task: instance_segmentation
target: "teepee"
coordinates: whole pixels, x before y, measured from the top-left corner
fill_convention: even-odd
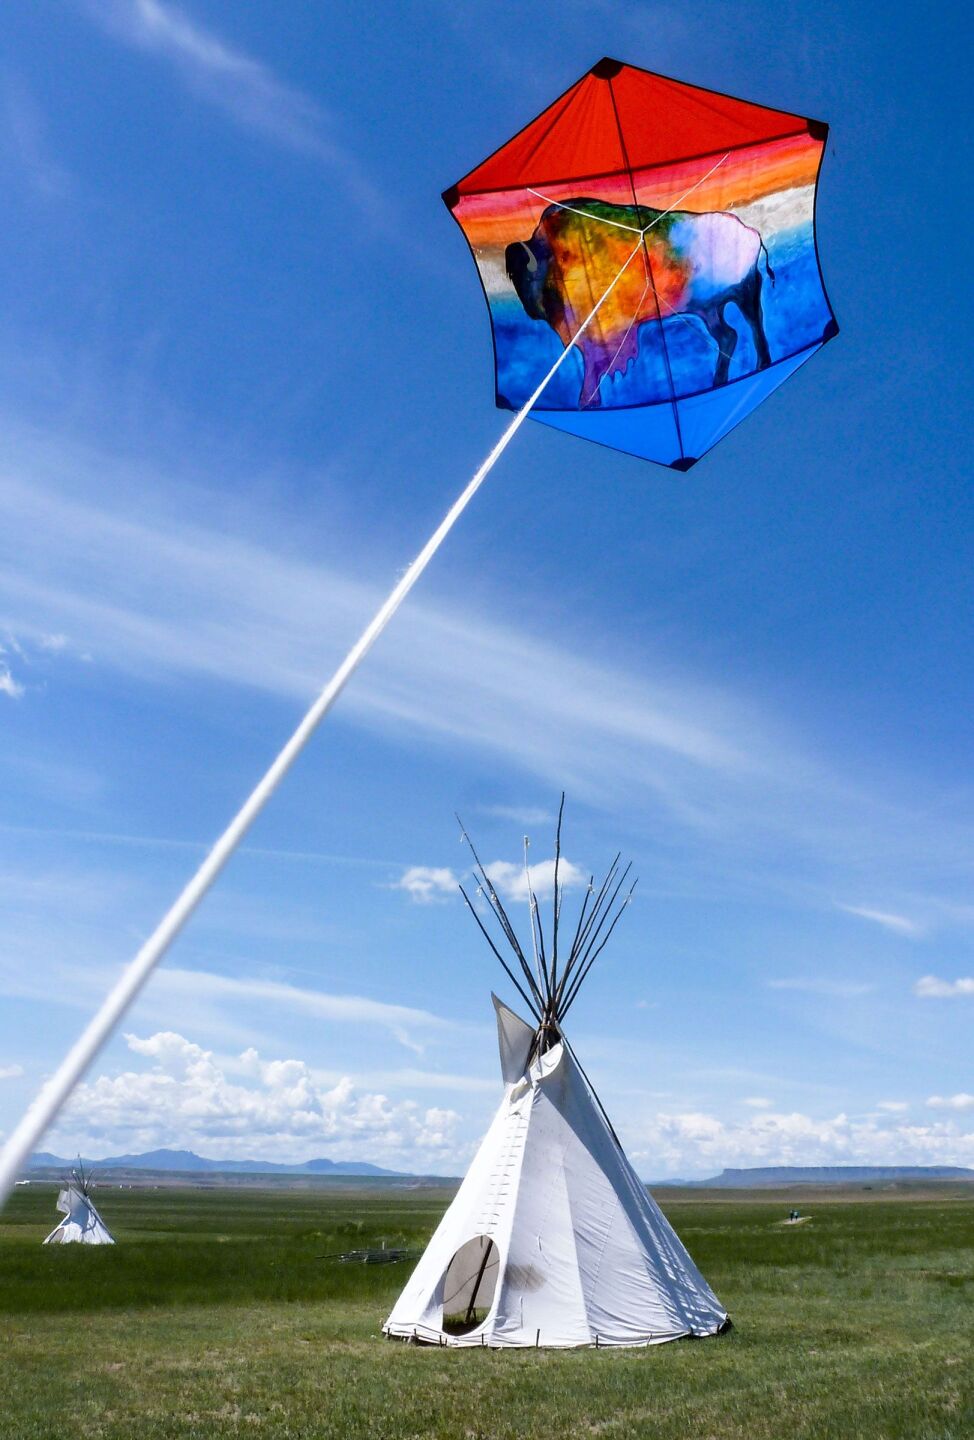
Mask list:
[[[465,1178],[383,1328],[387,1336],[446,1346],[646,1346],[684,1337],[714,1336],[729,1327],[729,1317],[632,1167],[566,1035],[563,1023],[591,966],[606,944],[633,891],[622,894],[630,866],[621,871],[618,855],[597,893],[590,883],[567,955],[559,952],[561,816],[559,812],[554,873],[553,923],[547,948],[527,863],[532,962],[528,961],[493,884],[473,851],[482,894],[513,954],[520,981],[495,944],[462,886],[463,898],[532,1016],[529,1024],[493,995],[505,1096]]]
[[[116,1243],[101,1218],[91,1198],[92,1176],[90,1171],[86,1173],[79,1158],[78,1166],[58,1196],[56,1208],[65,1217],[45,1239],[44,1244],[82,1243],[92,1245],[110,1245]]]

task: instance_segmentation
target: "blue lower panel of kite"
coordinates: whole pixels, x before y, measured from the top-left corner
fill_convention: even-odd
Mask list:
[[[623,452],[681,470],[688,468],[725,436],[821,347],[816,344],[798,354],[729,384],[677,402],[603,411],[531,411],[531,419],[572,435]]]
[[[684,456],[696,461],[753,411],[819,349],[821,345],[813,345],[800,353],[732,383],[677,402]]]
[[[681,458],[681,447],[672,404],[593,412],[537,410],[531,412],[532,419],[580,438],[665,465],[670,465]]]

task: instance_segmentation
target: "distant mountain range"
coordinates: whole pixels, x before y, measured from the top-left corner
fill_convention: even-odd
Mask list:
[[[390,1171],[365,1162],[335,1161],[324,1158],[313,1159],[299,1164],[280,1163],[258,1160],[214,1160],[201,1157],[190,1151],[161,1149],[144,1153],[115,1156],[94,1160],[85,1157],[85,1165],[91,1164],[102,1170],[148,1170],[187,1173],[211,1172],[307,1176],[318,1175],[342,1175],[402,1178],[403,1172]],[[28,1168],[33,1170],[44,1169],[70,1170],[77,1162],[77,1157],[69,1159],[40,1151],[32,1156]]]
[[[791,1166],[785,1167],[739,1168],[724,1169],[719,1175],[707,1179],[690,1181],[672,1180],[656,1183],[665,1186],[682,1186],[696,1188],[732,1188],[747,1189],[776,1187],[799,1184],[841,1185],[846,1184],[870,1184],[878,1182],[915,1181],[950,1179],[974,1181],[974,1169],[942,1166]]]
[[[713,1177],[700,1180],[669,1180],[650,1182],[651,1188],[679,1187],[709,1189],[719,1188],[738,1189],[773,1188],[794,1185],[865,1185],[905,1181],[956,1180],[974,1181],[974,1169],[942,1166],[789,1166],[785,1167],[730,1168]],[[137,1170],[178,1173],[262,1174],[288,1176],[350,1176],[407,1179],[417,1178],[407,1173],[388,1170],[365,1162],[341,1161],[319,1158],[296,1164],[251,1160],[210,1160],[187,1150],[161,1149],[143,1153],[84,1160],[100,1171]],[[41,1151],[33,1155],[28,1169],[67,1172],[76,1163],[76,1158],[65,1158]]]

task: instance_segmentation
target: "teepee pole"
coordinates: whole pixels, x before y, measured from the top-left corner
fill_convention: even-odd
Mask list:
[[[80,1079],[225,866],[350,679],[379,638],[526,419],[543,392],[618,283],[643,244],[641,235],[631,254],[524,405],[520,409],[413,562],[409,566],[308,711],[302,721],[165,916],[125,970],[81,1036],[44,1086],[0,1152],[0,1208],[4,1204],[19,1174],[46,1130],[50,1127]]]

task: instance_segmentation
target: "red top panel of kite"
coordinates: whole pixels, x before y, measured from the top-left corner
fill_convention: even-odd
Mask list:
[[[503,190],[526,184],[554,183],[567,178],[578,180],[679,161],[825,127],[798,115],[766,107],[689,85],[614,60],[603,59],[526,127],[458,183],[459,195]],[[625,135],[625,154],[619,135]]]

